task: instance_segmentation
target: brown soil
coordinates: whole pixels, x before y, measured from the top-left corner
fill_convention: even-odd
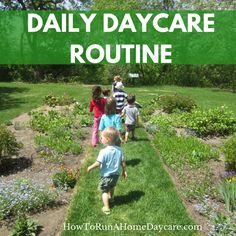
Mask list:
[[[31,130],[29,126],[29,122],[30,118],[29,114],[25,113],[12,120],[13,125],[9,126],[9,129],[14,132],[18,142],[23,143],[23,147],[20,151],[18,156],[13,156],[11,160],[8,164],[8,168],[1,168],[0,171],[1,174],[0,179],[3,182],[13,180],[18,178],[22,178],[36,181],[43,184],[48,188],[52,188],[51,175],[60,168],[61,164],[51,163],[46,162],[37,156],[34,143],[34,137],[38,133]],[[65,219],[73,191],[66,192],[60,197],[58,206],[29,216],[32,219],[36,220],[41,227],[42,225],[39,235],[42,236],[52,236],[59,235],[60,230]],[[79,170],[85,156],[85,149],[84,152],[78,156],[72,155],[66,155],[63,165],[67,168]],[[0,235],[5,236],[9,235],[13,224],[14,220],[10,218],[9,222],[0,222]],[[90,128],[83,128],[85,138],[83,141],[83,147],[87,146],[89,141],[88,137],[90,137]],[[38,109],[44,111],[48,111],[50,107],[44,106]],[[63,110],[63,107],[56,107],[55,110]]]

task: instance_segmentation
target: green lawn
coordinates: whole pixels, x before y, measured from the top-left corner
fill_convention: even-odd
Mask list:
[[[67,93],[81,101],[89,101],[91,92],[91,87],[93,86],[88,85],[66,84],[37,84],[15,83],[8,83],[0,82],[0,122],[4,122],[32,109],[41,105],[45,95],[52,93],[57,95],[61,95]],[[201,88],[195,88],[171,86],[151,86],[149,87],[136,87],[124,88],[128,92],[135,93],[138,101],[142,103],[148,101],[157,95],[168,93],[178,93],[191,96],[196,101],[199,106],[208,108],[225,105],[228,106],[236,115],[236,94],[215,89]]]
[[[134,142],[129,142],[123,146],[127,165],[128,179],[126,182],[121,176],[118,183],[115,194],[115,201],[112,210],[112,214],[108,216],[104,215],[101,210],[102,206],[101,197],[97,189],[99,178],[99,169],[93,170],[90,174],[86,173],[86,167],[97,159],[96,158],[99,148],[95,150],[88,150],[88,157],[82,168],[80,177],[74,197],[73,201],[71,204],[67,224],[74,225],[82,225],[85,223],[107,225],[113,225],[122,223],[126,223],[132,225],[144,225],[148,223],[163,225],[187,225],[194,224],[188,215],[177,193],[169,176],[163,168],[163,165],[156,152],[149,141],[146,133],[143,128],[139,128],[137,133],[138,141]],[[62,232],[62,236],[81,235],[94,235],[95,233],[101,235],[124,235],[125,232],[129,235],[148,235],[152,234],[169,235],[196,235],[195,231],[162,231],[160,234],[155,231],[127,231],[123,230],[119,231],[95,231],[91,230],[87,231],[85,230],[66,230]]]

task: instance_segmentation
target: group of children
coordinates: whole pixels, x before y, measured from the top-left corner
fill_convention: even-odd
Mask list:
[[[102,210],[106,215],[110,214],[109,201],[113,200],[114,189],[119,178],[121,166],[122,168],[122,175],[127,179],[127,175],[123,152],[120,147],[122,142],[127,142],[130,132],[133,140],[135,137],[135,127],[138,122],[139,112],[138,106],[135,102],[135,95],[131,94],[127,95],[123,90],[124,87],[120,76],[115,76],[112,86],[112,95],[110,95],[110,89],[101,90],[103,89],[99,86],[94,86],[92,90],[92,98],[90,102],[90,112],[93,112],[94,116],[94,121],[92,135],[92,146],[95,148],[99,141],[99,135],[101,143],[106,147],[100,151],[95,163],[88,167],[87,171],[89,172],[95,168],[100,167],[101,178],[99,184],[99,189],[102,193],[103,206]],[[122,124],[122,118],[125,117],[125,123],[126,129],[124,141],[121,134]],[[101,96],[103,92],[104,97]]]

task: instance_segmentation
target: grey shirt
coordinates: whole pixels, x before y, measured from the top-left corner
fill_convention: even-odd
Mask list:
[[[122,112],[122,113],[126,115],[125,124],[131,125],[135,125],[137,120],[138,115],[139,117],[139,112],[138,108],[134,105],[129,105],[125,106]]]

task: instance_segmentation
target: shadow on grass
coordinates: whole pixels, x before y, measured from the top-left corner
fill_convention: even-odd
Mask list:
[[[15,158],[11,159],[11,158],[8,159],[3,161],[3,162],[0,166],[0,171],[1,175],[5,176],[13,174],[17,174],[15,173],[20,172],[32,166],[32,159],[27,158],[23,157],[19,157],[21,158]]]
[[[15,108],[19,107],[22,103],[25,103],[19,98],[13,98],[11,95],[14,93],[23,93],[29,91],[29,89],[27,88],[9,87],[0,87],[0,110],[6,110],[11,108]]]
[[[142,191],[131,191],[127,194],[122,196],[116,196],[114,197],[114,201],[112,205],[111,203],[111,209],[114,206],[120,206],[118,205],[128,204],[139,200],[141,197],[145,195],[146,194]]]
[[[136,140],[132,140],[131,138],[131,142],[133,142],[146,141],[144,142],[151,141],[147,138],[138,137],[136,138],[134,139]]]
[[[126,165],[129,166],[134,166],[138,165],[141,161],[140,159],[133,159],[129,160],[126,160]]]

